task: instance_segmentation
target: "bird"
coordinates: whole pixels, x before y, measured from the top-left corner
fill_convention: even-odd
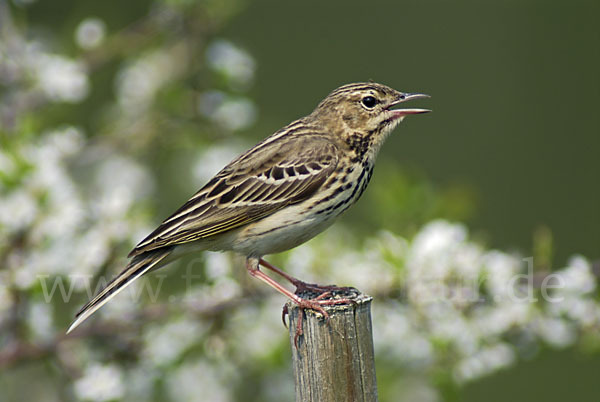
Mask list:
[[[431,112],[427,109],[396,107],[404,102],[430,97],[426,94],[401,92],[373,81],[343,85],[327,95],[310,114],[289,124],[263,140],[228,164],[150,234],[135,246],[128,256],[130,260],[126,267],[78,312],[67,333],[71,332],[113,297],[138,278],[168,264],[186,254],[199,251],[232,251],[244,256],[247,272],[289,298],[303,308],[312,308],[326,315],[321,306],[328,303],[323,298],[311,299],[300,297],[299,289],[312,288],[326,292],[333,287],[306,284],[265,261],[264,256],[289,250],[307,241],[326,229],[361,197],[371,179],[377,154],[388,136],[406,116]],[[296,292],[292,292],[260,270],[261,266],[274,271],[296,286]]]

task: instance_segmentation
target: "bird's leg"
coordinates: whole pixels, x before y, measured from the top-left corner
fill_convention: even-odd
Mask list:
[[[352,287],[339,287],[335,285],[322,285],[307,283],[288,274],[261,258],[259,264],[268,269],[276,273],[284,278],[296,287],[295,294],[297,295],[308,292],[311,293],[316,293],[320,295],[327,293],[331,294],[336,293],[346,294],[356,292],[358,291]]]
[[[328,314],[320,305],[334,304],[338,303],[328,303],[331,301],[325,300],[315,300],[305,299],[293,293],[264,273],[259,268],[259,259],[249,258],[246,261],[246,267],[250,275],[262,281],[290,299],[302,308],[310,308],[322,314],[326,319],[330,317]]]
[[[347,297],[325,299],[334,296],[334,292],[339,292],[345,295],[349,293],[358,293],[357,289],[350,287],[324,286],[306,283],[285,273],[281,270],[262,259],[248,258],[246,261],[246,267],[250,275],[263,281],[276,290],[289,298],[298,305],[300,311],[298,316],[294,340],[296,347],[299,336],[303,335],[302,326],[304,311],[307,308],[312,309],[322,314],[325,319],[329,320],[329,315],[321,306],[328,305],[355,303],[355,301]],[[295,293],[293,293],[265,274],[259,269],[259,265],[266,267],[286,279],[296,287]],[[286,326],[285,317],[288,313],[287,305],[284,305],[282,312],[282,319],[284,326]],[[317,297],[310,300],[300,296],[307,293],[317,293]]]
[[[260,260],[259,258],[259,265],[261,265],[266,268],[276,273],[284,278],[292,284],[297,287],[302,284],[304,284],[304,282],[288,274],[261,258]]]
[[[350,303],[354,301],[345,298],[339,299],[324,299],[332,295],[331,291],[325,291],[320,294],[314,299],[305,299],[287,289],[260,270],[259,267],[260,260],[255,258],[248,258],[246,261],[246,267],[250,275],[262,281],[290,299],[297,304],[300,310],[296,331],[295,340],[296,346],[298,337],[302,335],[302,320],[304,309],[312,309],[323,315],[327,321],[330,315],[324,310],[322,306],[327,305],[332,305]],[[282,317],[285,326],[285,316],[287,313],[287,307],[284,306]],[[283,272],[275,268],[276,272]],[[284,275],[285,279],[290,275]],[[296,278],[288,277],[294,280]],[[302,281],[295,280],[302,283]]]

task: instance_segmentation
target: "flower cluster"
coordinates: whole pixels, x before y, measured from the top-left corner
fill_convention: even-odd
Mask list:
[[[600,304],[594,294],[598,279],[594,276],[590,262],[580,255],[572,257],[565,268],[549,272],[533,272],[533,258],[523,258],[496,250],[487,250],[469,239],[465,225],[439,220],[426,224],[412,240],[387,232],[365,242],[363,248],[349,248],[347,235],[335,232],[327,234],[320,240],[290,251],[286,267],[298,271],[312,271],[316,281],[331,281],[334,277],[337,284],[356,286],[366,293],[374,295],[373,316],[376,355],[400,369],[412,368],[418,374],[440,369],[449,375],[450,381],[460,384],[478,379],[515,363],[521,354],[542,347],[565,348],[578,342],[584,333],[597,337],[600,329]]]

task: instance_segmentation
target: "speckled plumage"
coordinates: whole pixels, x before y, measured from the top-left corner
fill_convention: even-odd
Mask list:
[[[310,115],[293,122],[264,140],[228,164],[187,202],[133,249],[129,255],[132,259],[126,268],[93,299],[81,309],[69,330],[73,329],[127,285],[143,274],[167,264],[187,252],[201,250],[232,250],[247,257],[247,268],[254,274],[263,255],[285,251],[305,242],[331,225],[338,216],[356,202],[365,190],[372,175],[376,156],[385,139],[406,115],[428,112],[423,109],[390,109],[399,103],[426,95],[401,93],[381,84],[371,83],[358,83],[343,86],[330,93]]]

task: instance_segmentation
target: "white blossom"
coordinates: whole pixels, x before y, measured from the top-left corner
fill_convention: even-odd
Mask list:
[[[117,365],[111,364],[106,365],[92,364],[86,368],[84,375],[75,381],[74,386],[74,391],[79,399],[91,401],[108,401],[121,398],[125,392],[125,385],[123,382],[123,375],[121,370]]]
[[[97,201],[94,207],[100,219],[118,219],[126,214],[135,200],[142,199],[152,193],[154,185],[153,181],[146,169],[131,159],[118,155],[113,154],[99,165],[94,182],[94,186],[97,194]]]
[[[244,148],[240,145],[229,145],[213,145],[206,148],[198,157],[193,167],[193,174],[195,179],[200,183],[204,183],[211,179],[224,166],[235,158]]]
[[[55,330],[53,322],[52,309],[50,304],[41,302],[34,302],[29,306],[28,321],[28,325],[33,334],[34,338],[41,340],[43,342],[51,341],[54,335]]]
[[[84,49],[91,49],[100,45],[104,40],[106,28],[105,22],[98,18],[86,18],[80,22],[75,31],[75,39],[77,44]]]
[[[459,383],[476,379],[500,369],[508,366],[514,362],[515,358],[515,353],[511,347],[503,343],[499,343],[493,346],[483,348],[472,355],[465,358],[457,365],[454,371],[454,377]]]
[[[132,61],[124,66],[119,72],[115,83],[118,101],[123,111],[132,116],[139,116],[149,107],[158,91],[165,85],[176,77],[181,71],[182,67],[185,63],[185,55],[184,50],[180,46],[168,49],[158,50],[146,54]]]
[[[223,373],[221,372],[226,364],[223,361],[218,364],[210,364],[204,360],[199,360],[195,362],[183,364],[179,366],[166,378],[167,388],[172,400],[179,401],[199,402],[203,401],[220,402],[228,402],[233,400],[231,383],[223,378]]]
[[[230,131],[237,131],[245,129],[251,126],[255,121],[257,117],[257,109],[254,103],[246,97],[240,96],[227,95],[219,91],[209,91],[200,95],[198,103],[198,112],[213,121],[221,127]]]
[[[246,88],[253,80],[255,69],[255,63],[253,58],[246,52],[228,41],[221,39],[217,39],[208,46],[206,53],[208,63],[210,67],[226,76],[234,87]]]
[[[89,90],[89,82],[85,66],[80,62],[68,59],[62,56],[46,54],[38,54],[38,59],[35,65],[36,69],[38,84],[41,89],[51,100],[75,103],[79,102],[87,97]]]
[[[570,259],[566,268],[555,273],[563,280],[565,285],[564,288],[557,290],[557,293],[586,294],[593,292],[596,288],[596,281],[588,261],[584,257],[577,255]]]
[[[4,226],[8,231],[13,232],[20,230],[30,225],[38,214],[38,206],[36,200],[32,198],[30,194],[21,190],[16,190],[0,198],[0,227]]]
[[[157,326],[151,326],[144,335],[144,354],[153,364],[161,366],[169,364],[181,355],[186,349],[203,336],[205,330],[199,322],[188,319],[179,318],[166,324],[162,324]]]
[[[532,326],[535,332],[540,336],[542,340],[554,347],[559,348],[570,346],[576,340],[576,334],[573,326],[564,320],[559,318],[538,317],[533,321]]]

